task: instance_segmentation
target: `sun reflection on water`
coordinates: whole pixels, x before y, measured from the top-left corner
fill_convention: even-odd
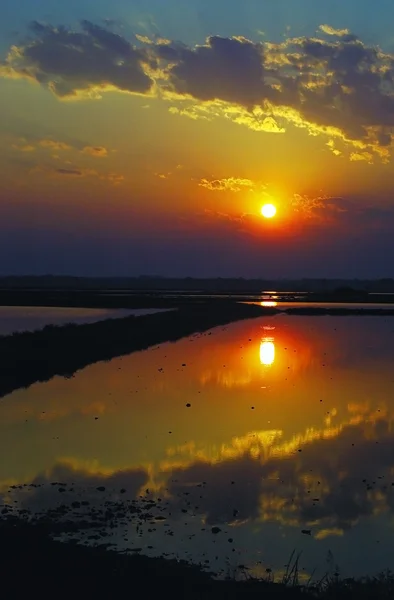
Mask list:
[[[266,366],[270,366],[274,363],[275,359],[275,347],[274,343],[273,338],[266,337],[261,341],[260,348],[260,360],[261,364]]]

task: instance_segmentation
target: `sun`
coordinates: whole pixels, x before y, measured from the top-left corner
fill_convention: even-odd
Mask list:
[[[262,216],[266,218],[273,218],[276,214],[276,207],[272,204],[266,204],[262,206],[261,211]]]

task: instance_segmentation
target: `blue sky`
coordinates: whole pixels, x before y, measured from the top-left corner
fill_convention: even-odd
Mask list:
[[[322,23],[327,23],[336,28],[349,28],[352,32],[373,43],[380,44],[387,49],[392,49],[394,44],[392,21],[394,17],[394,4],[389,0],[381,0],[377,3],[370,0],[217,0],[165,0],[119,0],[69,0],[65,2],[54,2],[50,0],[42,0],[38,3],[30,0],[14,0],[8,6],[0,26],[3,35],[3,46],[18,32],[23,35],[30,20],[37,20],[58,24],[75,25],[81,18],[96,21],[107,19],[116,20],[126,28],[138,33],[146,32],[154,33],[156,26],[161,35],[186,42],[202,41],[208,34],[231,35],[256,35],[259,30],[264,31],[271,40],[279,40],[286,34],[288,26],[292,35],[312,35]]]

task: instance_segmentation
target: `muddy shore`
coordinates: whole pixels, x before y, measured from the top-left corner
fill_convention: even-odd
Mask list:
[[[291,572],[287,579],[273,579],[272,572],[262,579],[253,579],[243,570],[244,576],[237,580],[230,574],[226,580],[216,580],[213,573],[205,572],[200,566],[173,559],[149,558],[142,555],[118,553],[105,546],[87,546],[71,542],[62,542],[52,539],[50,529],[44,525],[33,525],[16,518],[0,518],[1,559],[0,572],[2,591],[5,597],[19,598],[27,594],[47,598],[102,598],[143,596],[145,598],[168,597],[174,600],[249,600],[259,599],[272,600],[313,600],[347,600],[380,599],[391,598],[394,591],[394,577],[389,572],[378,577],[361,579],[341,579],[335,575],[301,585],[297,572]]]

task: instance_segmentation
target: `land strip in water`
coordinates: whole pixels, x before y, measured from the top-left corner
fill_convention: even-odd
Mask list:
[[[40,331],[18,333],[11,335],[0,337],[0,398],[20,388],[27,387],[34,383],[46,381],[56,375],[70,377],[79,370],[91,364],[121,356],[169,341],[175,341],[193,334],[206,331],[214,327],[227,324],[234,321],[262,316],[262,309],[257,306],[224,302],[219,304],[196,304],[190,307],[182,307],[176,310],[137,317],[133,316],[119,319],[111,319],[91,324],[55,326],[47,326]]]

